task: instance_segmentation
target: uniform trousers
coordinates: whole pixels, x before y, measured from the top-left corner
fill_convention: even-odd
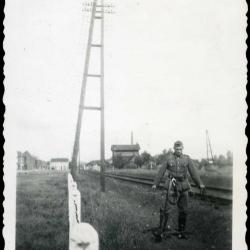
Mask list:
[[[177,202],[177,206],[180,214],[187,215],[188,209],[188,190],[185,191],[178,191],[178,197],[179,195]],[[170,213],[174,206],[174,205],[171,204],[168,199],[168,191],[166,190],[164,190],[161,195],[161,210],[165,213]]]

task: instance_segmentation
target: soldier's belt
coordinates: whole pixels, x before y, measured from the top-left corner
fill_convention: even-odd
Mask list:
[[[171,179],[174,178],[177,180],[175,181],[183,181],[187,180],[187,177],[177,177],[173,175],[171,175],[167,176]]]

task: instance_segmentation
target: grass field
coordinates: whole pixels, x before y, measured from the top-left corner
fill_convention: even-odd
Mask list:
[[[16,223],[16,249],[21,249],[25,250],[32,249],[67,249],[68,245],[67,238],[68,240],[68,236],[67,185],[67,179],[65,174],[54,173],[50,174],[36,173],[28,173],[24,174],[18,174],[17,179],[17,197],[16,202],[17,206]]]
[[[143,186],[133,185],[111,179],[106,179],[106,193],[99,193],[99,179],[95,176],[83,176],[78,186],[82,195],[82,220],[90,223],[96,228],[99,233],[101,250],[128,250],[132,249],[143,250],[158,250],[169,249],[173,250],[180,249],[191,250],[214,249],[227,250],[231,249],[231,206],[225,206],[217,207],[204,201],[196,200],[191,200],[190,205],[190,212],[188,224],[188,230],[193,232],[189,240],[179,240],[174,237],[160,243],[154,243],[150,234],[143,234],[142,230],[148,227],[155,226],[158,224],[159,197],[161,193],[153,193],[150,189]],[[16,237],[16,249],[68,249],[68,220],[67,191],[66,173],[62,174],[57,173],[51,174],[46,173],[26,174],[18,174],[17,179],[17,214]],[[170,223],[171,227],[176,227],[176,213],[174,210]]]

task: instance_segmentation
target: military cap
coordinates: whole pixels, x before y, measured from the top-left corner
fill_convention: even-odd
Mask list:
[[[181,147],[179,146],[183,147],[183,145],[182,141],[177,141],[174,143],[174,147]]]

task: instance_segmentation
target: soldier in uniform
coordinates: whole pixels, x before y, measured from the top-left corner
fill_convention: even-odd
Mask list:
[[[179,214],[178,221],[178,238],[182,239],[186,239],[185,229],[187,216],[188,202],[188,192],[190,189],[190,185],[188,181],[188,172],[197,186],[203,191],[205,190],[205,186],[204,186],[192,161],[188,155],[182,154],[183,148],[183,143],[180,141],[176,141],[174,144],[174,153],[170,153],[165,161],[160,168],[153,185],[152,188],[154,191],[159,185],[163,176],[165,177],[164,191],[162,197],[162,202],[160,210],[160,228],[163,233],[166,229],[167,223],[169,215],[172,205],[168,197],[169,185],[170,183],[176,187],[177,199],[177,205]]]

